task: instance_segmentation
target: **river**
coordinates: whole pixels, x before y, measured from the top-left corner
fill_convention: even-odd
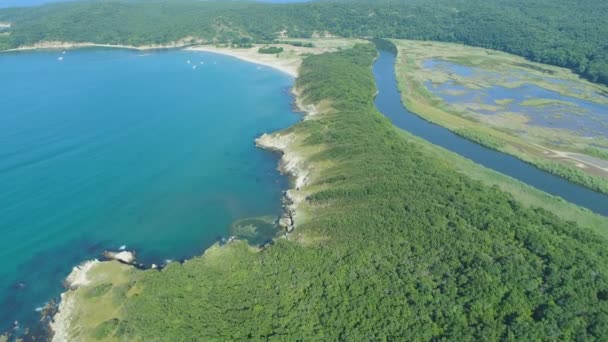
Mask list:
[[[457,135],[446,128],[429,122],[412,113],[404,107],[402,103],[395,72],[396,57],[394,53],[384,50],[379,50],[379,57],[374,64],[373,71],[378,90],[378,94],[375,100],[376,107],[398,127],[424,139],[434,144],[456,153],[486,167],[502,173],[548,193],[557,196],[602,215],[608,216],[608,196],[576,184],[562,178],[541,170],[514,157],[485,147]]]

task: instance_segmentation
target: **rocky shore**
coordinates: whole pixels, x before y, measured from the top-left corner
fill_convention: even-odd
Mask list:
[[[65,286],[69,290],[61,294],[61,298],[58,309],[54,316],[52,321],[49,323],[52,334],[53,332],[52,341],[68,341],[68,333],[71,329],[71,315],[77,299],[70,293],[79,287],[89,285],[90,279],[86,276],[90,270],[100,263],[98,260],[91,260],[73,268],[72,272],[68,276],[65,281]]]
[[[61,299],[57,310],[49,324],[50,332],[52,335],[52,341],[73,341],[72,331],[78,331],[78,327],[74,326],[75,320],[72,318],[78,315],[78,306],[79,298],[77,294],[78,289],[93,286],[102,279],[111,278],[102,268],[111,262],[115,263],[118,262],[129,268],[134,267],[135,257],[134,252],[124,251],[117,252],[107,251],[102,254],[108,261],[100,261],[96,259],[85,262],[73,268],[72,271],[65,280],[64,285],[67,290],[61,294]]]
[[[292,183],[291,188],[284,192],[283,203],[284,212],[282,216],[279,220],[279,227],[285,230],[287,234],[291,233],[297,226],[298,209],[300,205],[305,199],[306,195],[302,191],[303,187],[309,183],[310,179],[311,171],[302,154],[297,148],[297,137],[295,133],[276,132],[271,134],[264,134],[256,139],[255,143],[257,147],[282,154],[281,155],[278,168],[281,173],[290,176]],[[317,114],[317,109],[312,105],[309,106],[304,104],[300,95],[295,86],[292,91],[294,95],[296,109],[304,114],[304,121],[312,116]]]
[[[53,335],[51,341],[64,341],[73,340],[74,334],[85,328],[77,325],[83,320],[82,316],[94,309],[88,306],[85,311],[81,302],[82,292],[103,282],[107,282],[109,277],[115,277],[119,278],[118,282],[124,281],[124,275],[129,272],[137,272],[136,268],[146,268],[135,264],[135,253],[124,251],[117,252],[105,252],[104,257],[110,261],[102,261],[94,260],[86,262],[74,268],[66,280],[67,291],[62,294],[58,310],[50,324],[50,329]],[[290,176],[292,186],[284,193],[283,204],[284,213],[279,220],[279,225],[285,232],[287,236],[294,231],[301,219],[299,208],[306,198],[302,188],[309,184],[311,171],[302,152],[298,150],[298,136],[292,132],[277,132],[270,134],[264,134],[255,140],[255,146],[282,154],[277,169],[282,173]],[[302,100],[301,95],[294,86],[293,92],[296,109],[304,114],[304,120],[310,118],[318,113],[317,108],[311,105],[305,105]],[[295,70],[291,69],[289,73],[293,75]],[[54,48],[61,46],[49,44]],[[152,270],[158,267],[152,265]]]

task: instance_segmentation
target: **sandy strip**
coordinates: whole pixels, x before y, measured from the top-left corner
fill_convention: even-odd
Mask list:
[[[301,62],[301,58],[278,58],[274,55],[261,54],[257,52],[258,47],[254,47],[250,49],[219,48],[212,46],[203,46],[187,47],[191,45],[184,40],[162,45],[150,45],[134,46],[114,44],[102,44],[87,42],[78,43],[74,42],[49,41],[37,43],[32,45],[22,46],[17,48],[4,50],[3,52],[9,52],[39,50],[44,49],[72,49],[93,47],[110,48],[127,49],[143,51],[159,49],[180,48],[184,48],[191,51],[200,51],[216,53],[237,58],[244,61],[261,65],[273,68],[289,75],[295,78],[297,77],[297,71]]]
[[[298,69],[301,62],[299,58],[288,59],[284,58],[278,58],[273,54],[261,54],[257,52],[258,47],[254,47],[249,49],[221,48],[210,46],[198,46],[194,47],[189,47],[185,50],[216,53],[237,58],[244,61],[269,67],[278,70],[291,76],[292,77],[296,78],[298,73]]]

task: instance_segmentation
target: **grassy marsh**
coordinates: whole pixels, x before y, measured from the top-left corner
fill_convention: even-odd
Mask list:
[[[569,159],[569,153],[588,154],[590,147],[600,152],[594,155],[603,156],[608,147],[608,119],[579,106],[578,101],[595,109],[608,105],[607,89],[603,86],[584,81],[569,70],[531,62],[519,57],[500,52],[455,44],[419,41],[393,40],[399,51],[396,69],[403,102],[410,110],[428,120],[446,127],[462,135],[487,146],[516,156],[530,163],[600,191],[608,192],[608,171],[592,162],[584,163]],[[552,97],[534,97],[529,94],[538,94]],[[518,96],[511,96],[513,91],[519,91]],[[551,168],[545,167],[548,161],[552,163]]]

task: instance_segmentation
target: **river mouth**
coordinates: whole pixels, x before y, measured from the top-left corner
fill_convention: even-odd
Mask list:
[[[447,149],[486,167],[504,174],[545,192],[562,198],[570,202],[586,208],[601,215],[608,216],[608,195],[603,194],[578,185],[534,167],[514,157],[485,147],[464,138],[439,125],[433,124],[412,113],[404,107],[398,87],[395,71],[396,54],[392,49],[388,50],[381,45],[379,49],[379,56],[373,65],[373,72],[378,91],[375,102],[377,108],[398,127],[426,140],[431,143]],[[467,69],[459,72],[468,73]]]
[[[5,261],[0,269],[0,331],[16,330],[17,335],[38,323],[39,314],[36,310],[63,291],[62,282],[73,267],[85,260],[101,257],[103,251],[124,248],[137,252],[137,263],[162,265],[169,260],[182,260],[198,255],[213,244],[232,235],[230,228],[235,221],[260,216],[280,218],[282,191],[288,188],[289,180],[277,171],[278,155],[255,147],[253,140],[262,134],[289,127],[301,118],[292,108],[291,88],[294,78],[273,70],[217,54],[187,51],[159,51],[151,53],[123,50],[87,49],[82,50],[9,53],[1,55],[0,72],[11,80],[1,85],[3,112],[0,116],[0,187],[8,197],[8,204],[0,207],[1,256]],[[266,240],[275,226],[263,224],[250,237],[253,244]]]

